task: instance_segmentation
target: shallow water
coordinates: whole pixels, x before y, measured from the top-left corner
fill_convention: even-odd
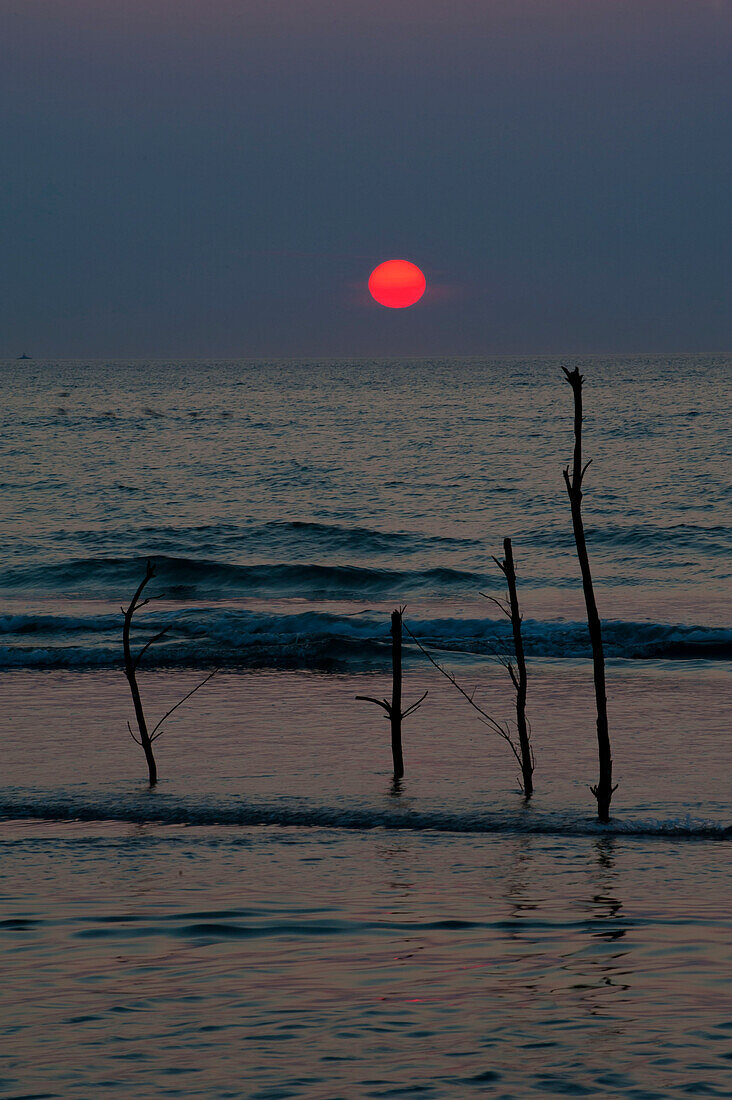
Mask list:
[[[405,724],[406,779],[395,789],[389,774],[388,731],[375,708],[353,702],[356,691],[382,687],[381,676],[274,672],[221,673],[181,715],[158,747],[161,781],[154,793],[144,788],[144,761],[123,728],[129,706],[121,673],[25,670],[4,673],[4,769],[0,938],[4,1049],[0,1077],[7,1096],[353,1097],[486,1095],[515,1098],[549,1095],[648,1098],[728,1095],[732,1080],[732,1018],[728,993],[730,951],[728,778],[718,762],[724,733],[724,673],[718,664],[612,669],[612,718],[618,789],[611,826],[596,824],[589,787],[596,765],[585,661],[533,670],[531,703],[538,786],[530,808],[517,792],[511,756],[461,708],[448,684],[416,668],[406,678],[407,698],[429,686],[431,702]],[[162,671],[144,678],[146,699],[160,710],[185,689],[192,673]],[[502,670],[490,667],[480,680],[487,696],[508,703]]]
[[[495,831],[606,835],[594,818],[590,787],[597,775],[593,689],[585,662],[548,662],[532,667],[529,701],[536,765],[536,793],[528,807],[518,795],[516,762],[506,744],[487,728],[447,682],[431,669],[415,668],[404,676],[405,704],[429,692],[423,708],[404,722],[405,781],[393,792],[388,724],[378,708],[354,699],[360,694],[384,695],[389,681],[376,672],[356,675],[291,672],[222,672],[172,717],[157,745],[160,781],[153,794],[146,789],[144,759],[126,731],[130,696],[122,672],[6,671],[3,678],[5,712],[0,720],[4,753],[0,816],[7,818],[114,820],[136,823],[339,826],[345,829],[381,827],[476,832]],[[726,743],[730,680],[721,662],[676,662],[637,669],[625,661],[610,668],[610,715],[617,782],[612,833],[730,838]],[[156,671],[139,678],[151,723],[198,681],[191,671]],[[471,665],[463,671],[477,699],[503,720],[511,718],[513,699],[503,668]]]
[[[24,825],[4,832],[2,873],[3,1017],[7,1020],[2,1075],[5,1096],[354,1097],[488,1095],[499,1097],[549,1095],[650,1098],[730,1095],[732,1024],[726,985],[729,944],[728,906],[722,895],[729,855],[716,843],[520,836],[457,837],[445,834],[271,829],[61,828]]]
[[[588,534],[606,640],[615,793],[609,827],[594,819],[596,756],[591,668],[561,468],[572,452],[568,397],[556,360],[324,363],[135,364],[0,364],[9,398],[1,412],[0,733],[4,753],[0,796],[0,1095],[11,1097],[279,1097],[620,1096],[635,1100],[732,1094],[729,886],[729,518],[725,451],[731,359],[722,357],[587,360]],[[528,806],[519,795],[512,755],[409,643],[405,648],[405,700],[430,695],[404,726],[406,779],[391,781],[387,726],[379,710],[354,698],[388,691],[388,611],[407,601],[406,621],[495,717],[510,719],[513,697],[495,654],[507,649],[506,629],[479,591],[501,592],[492,562],[506,534],[514,536],[529,660],[536,794]],[[141,613],[136,638],[171,627],[139,675],[148,714],[156,719],[214,666],[218,676],[170,718],[158,747],[160,786],[147,790],[143,758],[125,730],[132,711],[120,666],[120,614],[151,555],[166,597]]]

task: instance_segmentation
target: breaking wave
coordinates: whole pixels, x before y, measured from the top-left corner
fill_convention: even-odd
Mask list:
[[[366,613],[350,615],[310,611],[282,614],[235,609],[185,607],[181,610],[142,613],[136,621],[135,641],[141,645],[152,635],[166,628],[166,636],[146,653],[145,667],[289,668],[354,671],[387,667],[390,657],[389,617]],[[0,668],[94,668],[119,667],[121,615],[9,614],[0,616]],[[607,657],[629,660],[729,660],[732,656],[732,630],[680,624],[616,621],[602,623]],[[505,620],[449,618],[405,619],[405,623],[426,646],[443,653],[483,658],[511,652],[510,624]],[[524,620],[523,631],[526,651],[529,658],[584,659],[591,654],[586,622]],[[423,659],[405,636],[406,659]]]

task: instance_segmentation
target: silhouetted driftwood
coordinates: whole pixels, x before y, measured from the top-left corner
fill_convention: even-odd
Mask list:
[[[155,570],[152,562],[148,560],[145,575],[138,587],[127,609],[121,608],[124,616],[123,633],[123,645],[125,674],[129,684],[139,733],[136,737],[128,721],[127,725],[131,736],[143,749],[148,767],[150,787],[155,786],[157,782],[157,768],[152,746],[153,742],[163,733],[162,725],[171,714],[215,675],[217,670],[212,672],[177,703],[167,711],[150,732],[148,730],[136,677],[136,671],[145,652],[169,631],[170,626],[166,627],[150,638],[135,657],[131,654],[130,633],[133,617],[136,611],[150,603],[154,597],[141,599],[142,593],[149,582],[155,575]]]
[[[519,765],[523,769],[523,763],[520,748],[513,740],[508,725],[501,724],[476,703],[474,696],[477,689],[469,692],[462,686],[453,673],[444,668],[405,624],[404,629],[417,647],[430,662],[454,687],[477,713],[479,721],[501,737],[509,746]],[[507,663],[499,657],[503,665]],[[523,791],[523,784],[520,784]]]
[[[385,710],[391,729],[391,739],[394,773],[394,779],[401,779],[404,774],[401,727],[403,719],[417,710],[427,696],[427,692],[415,703],[402,711],[402,629],[404,607],[393,610],[391,617],[392,655],[392,695],[391,702],[367,696],[356,696],[357,700],[372,702]]]
[[[599,764],[599,783],[591,789],[597,801],[599,821],[608,822],[612,796],[617,786],[612,786],[612,760],[609,736],[607,709],[604,653],[601,624],[596,605],[587,549],[581,509],[583,479],[592,459],[582,465],[582,424],[583,420],[582,389],[584,379],[577,367],[571,371],[563,367],[564,374],[573,391],[574,399],[574,448],[572,473],[567,465],[563,472],[571,507],[572,523],[578,558],[580,565],[592,651],[595,694],[596,699]]]
[[[504,538],[504,560],[502,561],[494,556],[493,559],[506,578],[508,593],[507,603],[491,596],[487,596],[506,616],[511,622],[513,635],[516,663],[515,667],[509,659],[499,658],[508,672],[516,692],[516,716],[522,774],[522,787],[526,798],[530,798],[533,792],[533,781],[534,759],[530,738],[530,726],[526,718],[527,672],[521,628],[522,618],[518,601],[516,577],[511,538]]]

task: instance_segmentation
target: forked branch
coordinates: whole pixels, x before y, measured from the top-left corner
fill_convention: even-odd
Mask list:
[[[357,700],[371,702],[384,710],[391,727],[392,753],[395,779],[402,779],[404,771],[401,730],[402,720],[418,710],[427,696],[427,690],[417,701],[406,708],[402,710],[402,631],[404,606],[392,611],[391,622],[392,650],[392,701],[363,695],[356,696]]]
[[[165,636],[172,627],[167,626],[152,636],[142,647],[136,655],[132,654],[130,638],[132,621],[135,613],[160,596],[141,598],[147,585],[155,576],[154,564],[148,559],[145,575],[136,590],[128,607],[122,609],[124,617],[123,630],[123,648],[125,673],[132,696],[139,736],[135,735],[129,722],[127,724],[131,736],[143,749],[148,767],[149,781],[152,788],[157,782],[157,767],[151,744],[163,733],[161,727],[167,718],[216,674],[216,670],[208,675],[169,710],[149,733],[136,677],[137,669],[143,657],[150,647]]]

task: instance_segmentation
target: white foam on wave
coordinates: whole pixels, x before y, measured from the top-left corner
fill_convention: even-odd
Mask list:
[[[182,610],[142,614],[136,622],[140,642],[166,626],[166,637],[146,654],[146,666],[208,667],[215,664],[230,667],[337,667],[368,668],[388,660],[389,626],[387,618],[370,614],[346,615],[317,611],[280,614],[238,609],[186,607]],[[0,667],[115,667],[119,662],[120,618],[114,615],[78,615],[21,614],[0,616]],[[607,657],[631,660],[663,659],[728,660],[732,655],[732,630],[686,624],[608,621],[602,625]],[[484,657],[512,651],[509,626],[504,620],[449,617],[405,620],[410,629],[429,648],[462,655]],[[528,657],[562,659],[588,658],[591,650],[585,622],[526,620],[522,628]],[[405,637],[406,654],[414,647]]]

